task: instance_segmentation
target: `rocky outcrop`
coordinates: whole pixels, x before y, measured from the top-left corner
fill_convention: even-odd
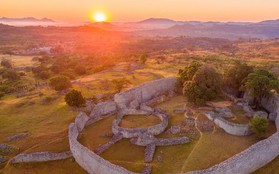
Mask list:
[[[68,152],[58,153],[43,152],[27,153],[20,154],[15,157],[11,160],[11,163],[15,164],[16,163],[20,163],[37,162],[41,162],[52,161],[66,159],[72,156],[71,152],[69,150]]]

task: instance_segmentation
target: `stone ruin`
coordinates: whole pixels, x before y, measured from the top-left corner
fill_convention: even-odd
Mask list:
[[[145,160],[147,163],[153,160],[154,152],[157,146],[165,145],[180,144],[189,142],[188,137],[182,137],[170,139],[163,139],[154,137],[164,131],[168,122],[168,117],[166,113],[160,110],[149,107],[150,104],[162,101],[174,95],[176,82],[176,78],[166,78],[148,82],[124,92],[115,95],[114,100],[97,104],[91,113],[89,118],[85,113],[80,113],[75,120],[75,122],[70,124],[69,129],[69,136],[70,152],[55,154],[44,153],[20,154],[13,159],[10,163],[40,161],[64,159],[72,155],[79,165],[90,174],[137,174],[122,167],[115,165],[104,159],[98,155],[115,143],[123,138],[130,138],[131,143],[146,147]],[[277,117],[279,113],[279,97],[274,95],[262,101],[263,106],[271,113],[267,116],[270,120],[274,120],[278,131],[268,138],[257,143],[240,153],[208,169],[197,171],[187,172],[190,174],[205,174],[209,173],[220,174],[233,174],[237,173],[242,174],[251,173],[262,167],[270,162],[279,155],[279,118]],[[101,146],[93,152],[78,142],[78,137],[84,127],[118,112],[118,117],[113,121],[112,130],[113,133],[111,141]],[[124,115],[133,115],[140,114],[147,115],[152,114],[158,116],[161,120],[160,124],[146,128],[125,128],[118,126]],[[219,114],[213,113],[205,113],[205,115],[217,125],[230,134],[242,136],[250,134],[248,125],[231,124],[224,119]],[[233,98],[231,99],[245,110],[249,116],[253,116],[254,112],[245,101]],[[141,173],[146,174],[151,173],[152,169],[148,163]]]

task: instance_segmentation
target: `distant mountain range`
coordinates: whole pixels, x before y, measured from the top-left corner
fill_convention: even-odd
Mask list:
[[[255,23],[251,22],[211,22],[189,21],[177,21],[166,19],[158,18],[160,19],[153,18],[141,21],[133,24],[141,31],[137,31],[137,34],[145,36],[181,36],[200,37],[223,38],[229,39],[248,38],[279,38],[279,19],[275,20],[268,20],[260,22]]]
[[[165,18],[150,18],[145,20],[134,22],[123,23],[109,22],[98,23],[88,22],[81,23],[75,25],[84,25],[93,28],[98,28],[103,30],[114,31],[122,31],[131,33],[137,35],[146,37],[167,36],[171,36],[175,37],[179,36],[198,37],[221,38],[228,39],[249,38],[262,38],[260,39],[269,38],[279,38],[279,19],[275,20],[267,20],[259,22],[213,22],[191,21],[177,21]],[[55,26],[68,26],[66,25],[61,25],[53,20],[48,18],[38,19],[32,17],[22,18],[4,18],[0,18],[0,23],[9,25],[22,26],[28,26],[43,25],[47,26],[51,25]],[[74,24],[70,25],[74,27]]]
[[[19,18],[10,18],[2,17],[1,19],[0,17],[0,22],[55,22],[54,20],[46,18],[38,19],[33,17]]]

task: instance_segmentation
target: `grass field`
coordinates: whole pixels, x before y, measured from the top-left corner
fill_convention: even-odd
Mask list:
[[[4,58],[10,60],[11,60],[12,63],[15,68],[21,67],[25,67],[34,65],[37,62],[33,61],[32,60],[34,56],[22,56],[10,55],[12,56],[6,55],[0,55],[0,60]]]

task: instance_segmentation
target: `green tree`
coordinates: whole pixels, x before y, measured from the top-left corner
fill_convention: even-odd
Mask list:
[[[85,100],[80,91],[74,90],[74,89],[70,91],[66,94],[65,98],[65,102],[70,106],[75,107],[80,107],[85,106],[86,101]]]
[[[225,70],[224,79],[224,84],[229,87],[230,87],[239,92],[240,92],[240,88],[242,84],[242,82],[249,74],[253,72],[253,68],[244,63],[238,62],[240,61],[235,61],[233,65],[226,71]]]
[[[215,99],[221,91],[222,81],[221,75],[216,72],[214,68],[206,66],[203,66],[196,72],[192,79],[192,81],[186,81],[183,85],[183,93],[186,97],[188,101],[192,102],[198,105],[204,105],[206,101],[209,101]]]
[[[185,83],[187,81],[191,81],[193,77],[198,70],[202,65],[200,62],[196,61],[192,61],[189,65],[182,70],[181,68],[178,73],[178,78],[181,84]]]
[[[50,86],[56,90],[57,91],[59,91],[67,89],[71,87],[71,83],[69,78],[65,76],[60,75],[55,77],[54,77],[50,79]]]
[[[240,88],[243,90],[247,90],[251,91],[251,94],[253,98],[254,96],[256,106],[259,107],[261,107],[261,100],[265,97],[267,97],[271,95],[273,93],[270,91],[274,90],[278,92],[279,90],[279,81],[273,74],[266,70],[258,69],[251,73],[249,74],[247,78],[243,81],[243,86]]]
[[[258,138],[262,138],[265,133],[267,132],[269,124],[268,120],[265,118],[259,117],[257,116],[252,119],[251,120],[249,124],[251,127],[252,131],[256,134]]]

